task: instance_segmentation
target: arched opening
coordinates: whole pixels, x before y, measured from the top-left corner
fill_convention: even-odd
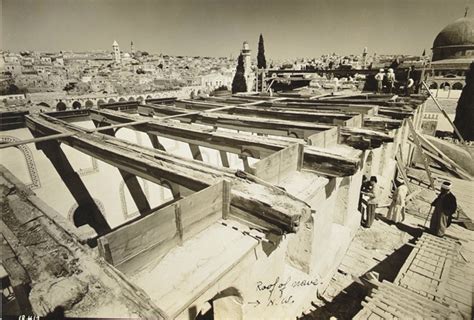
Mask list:
[[[460,82],[456,82],[458,83],[453,84],[452,89],[455,90],[462,90],[463,88],[463,84]]]
[[[38,106],[43,106],[49,108],[50,108],[52,107],[48,104],[44,102],[40,102],[39,104],[38,102]]]
[[[2,165],[15,170],[15,175],[22,181],[26,184],[28,188],[32,189],[36,189],[41,187],[40,179],[34,159],[33,154],[29,146],[25,144],[19,145],[14,148],[11,148],[0,150],[0,159],[2,159]],[[16,137],[12,136],[0,136],[0,143],[8,143],[17,142],[21,140]],[[24,159],[25,170],[23,168],[21,159]]]
[[[440,89],[442,89],[446,91],[450,89],[450,84],[447,82],[445,82],[440,85]]]
[[[101,99],[99,101],[98,99],[97,105],[99,106],[106,103],[105,102],[105,101]]]
[[[124,102],[127,100],[125,98],[121,97],[119,100],[119,102]]]
[[[128,101],[135,101],[135,98],[133,97],[129,97]]]
[[[104,207],[101,201],[97,199],[93,199],[96,204],[91,204],[87,205],[79,206],[75,203],[69,212],[69,217],[73,222],[76,227],[79,227],[85,225],[89,225],[96,230],[100,230],[100,227],[90,213],[93,209],[94,205],[96,206],[104,217],[106,217]]]
[[[80,102],[76,101],[74,101],[72,105],[73,109],[80,109],[82,106]]]
[[[63,111],[67,109],[67,107],[65,103],[61,101],[57,103],[56,108],[57,111]]]
[[[153,96],[149,95],[145,98],[148,99],[152,99],[152,97]]]
[[[109,98],[108,103],[114,103],[117,102],[113,99],[110,99]]]
[[[432,89],[438,89],[438,86],[436,82],[434,82],[430,84],[429,88]]]
[[[213,297],[213,298],[201,305],[196,316],[195,315],[195,319],[200,320],[225,319],[243,319],[243,299],[239,291],[235,287],[231,287],[222,291]]]
[[[87,100],[85,104],[85,107],[88,109],[92,108],[94,104],[93,103],[91,100]]]
[[[138,101],[142,102],[144,99],[142,96],[140,96],[137,98],[137,102]]]

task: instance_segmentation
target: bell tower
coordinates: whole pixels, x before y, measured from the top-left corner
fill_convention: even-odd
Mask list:
[[[113,51],[115,63],[119,64],[120,62],[121,64],[121,58],[119,45],[118,45],[117,41],[114,41],[113,46]]]

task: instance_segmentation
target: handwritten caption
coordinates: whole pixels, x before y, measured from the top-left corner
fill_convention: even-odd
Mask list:
[[[307,287],[317,287],[320,283],[319,278],[309,279],[292,280],[290,275],[286,280],[282,280],[279,276],[273,281],[266,283],[262,281],[258,281],[256,285],[256,291],[259,292],[268,293],[262,303],[260,300],[247,303],[256,306],[261,305],[272,306],[293,304],[295,303],[295,299],[291,292],[295,289]]]

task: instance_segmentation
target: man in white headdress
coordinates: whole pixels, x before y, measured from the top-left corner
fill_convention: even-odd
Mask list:
[[[388,88],[387,88],[389,93],[393,93],[392,92],[396,82],[395,77],[394,71],[391,67],[390,69],[389,67],[388,72],[386,75],[387,82],[388,84]]]
[[[451,186],[451,182],[443,182],[440,193],[431,205],[434,209],[433,214],[430,221],[430,230],[432,234],[443,237],[447,228],[451,223],[452,217],[456,210],[457,206],[456,197],[450,192]]]
[[[402,222],[405,218],[405,214],[406,198],[408,193],[408,189],[403,180],[397,178],[396,182],[398,185],[393,195],[392,202],[389,207],[389,210],[387,216],[388,219],[396,223]]]
[[[380,72],[375,75],[375,79],[377,82],[377,93],[381,93],[383,88],[383,81],[385,76],[384,69],[380,69],[379,71]]]

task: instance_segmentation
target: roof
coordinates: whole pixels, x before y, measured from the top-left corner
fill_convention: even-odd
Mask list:
[[[439,33],[435,39],[433,44],[433,48],[460,46],[474,46],[474,18],[468,17],[463,17],[449,24]]]

